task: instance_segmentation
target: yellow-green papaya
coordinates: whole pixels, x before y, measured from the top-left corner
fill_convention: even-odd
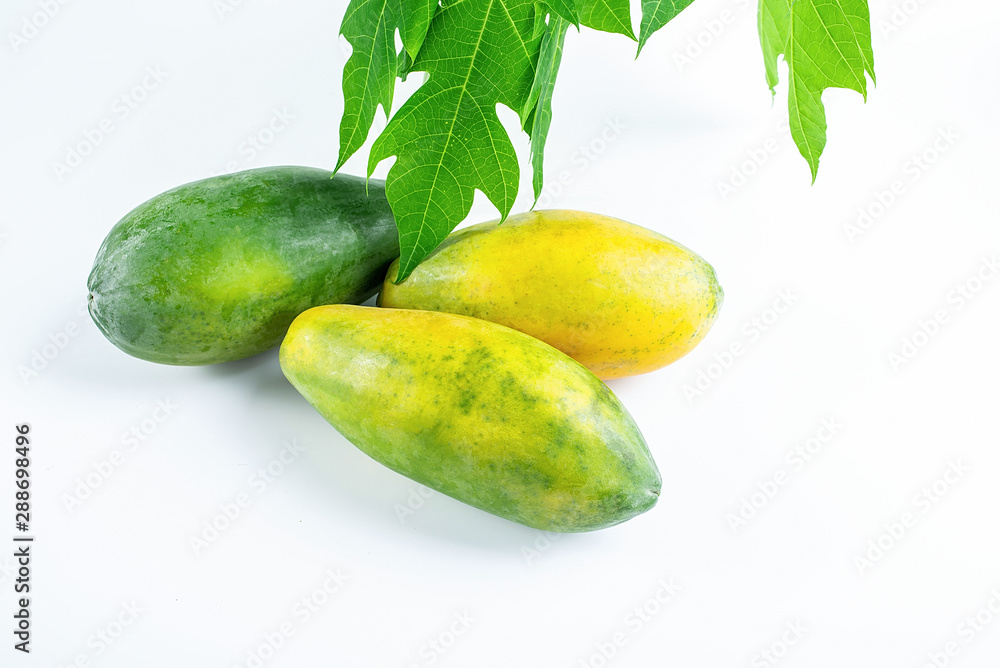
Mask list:
[[[380,463],[424,485],[493,514],[538,529],[565,532],[591,531],[618,524],[654,506],[660,492],[661,478],[640,431],[625,408],[603,382],[578,363],[539,340],[496,323],[445,313],[335,305],[312,308],[294,320],[280,349],[279,361],[287,379],[346,439]]]

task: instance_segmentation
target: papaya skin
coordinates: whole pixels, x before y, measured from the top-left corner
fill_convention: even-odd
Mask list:
[[[381,181],[364,179],[307,167],[270,167],[209,178],[176,188],[151,199],[125,216],[111,231],[98,252],[88,283],[90,315],[107,338],[126,353],[145,360],[171,365],[205,365],[240,359],[277,347],[295,316],[315,305],[340,302],[361,303],[375,294],[390,262],[398,256],[398,236]]]
[[[592,531],[621,523],[651,508],[659,497],[661,478],[640,431],[622,404],[603,383],[582,366],[546,344],[524,334],[490,322],[444,313],[334,305],[314,308],[295,318],[278,355],[284,374],[300,393],[349,441],[378,462],[422,484],[485,511],[537,529],[564,532]]]
[[[578,211],[546,210],[510,216],[503,224],[493,221],[468,227],[453,233],[403,281],[397,284],[398,260],[389,269],[379,299],[380,306],[450,312],[490,320],[535,336],[581,362],[603,380],[646,373],[668,365],[691,351],[705,336],[716,319],[724,296],[711,266],[692,251],[655,232],[611,217]]]

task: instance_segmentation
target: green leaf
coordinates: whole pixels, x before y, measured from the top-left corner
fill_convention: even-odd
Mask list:
[[[532,88],[541,35],[536,35],[536,10],[534,0],[457,0],[442,6],[434,17],[422,47],[410,70],[428,72],[429,78],[398,110],[373,146],[369,158],[369,175],[381,161],[396,155],[397,160],[387,175],[386,192],[399,229],[401,252],[399,280],[403,280],[470,212],[475,189],[481,190],[506,218],[514,204],[519,182],[519,168],[515,151],[495,111],[499,103],[523,115]]]
[[[642,0],[642,18],[640,26],[640,34],[637,53],[641,53],[642,48],[651,36],[675,17],[694,0]]]
[[[541,193],[543,184],[543,161],[544,147],[551,121],[552,113],[551,104],[557,72],[560,64],[565,36],[570,23],[558,16],[552,15],[549,20],[546,30],[542,38],[534,82],[525,109],[533,111],[533,116],[529,116],[529,112],[522,112],[522,117],[530,118],[530,125],[526,124],[525,129],[531,136],[531,159],[533,167],[533,189],[536,204]]]
[[[591,28],[607,32],[622,34],[634,40],[635,36],[632,27],[629,0],[578,0],[581,24]]]
[[[552,119],[552,96],[568,25],[585,26],[634,38],[629,0],[440,0],[373,0],[351,0],[342,30],[354,50],[344,70],[345,111],[341,124],[341,144],[337,170],[365,142],[379,106],[391,114],[395,80],[413,72],[426,72],[427,79],[393,116],[369,154],[368,175],[383,159],[397,158],[387,177],[386,191],[399,228],[402,261],[398,280],[403,280],[469,214],[476,189],[484,193],[506,219],[515,201],[520,175],[514,148],[495,111],[500,104],[516,112],[531,142],[532,180],[536,203],[542,188],[544,147]],[[850,88],[866,96],[867,76],[874,76],[867,0],[760,0],[758,29],[765,58],[767,82],[773,91],[778,81],[777,58],[784,57],[790,70],[789,97],[791,132],[815,179],[826,138],[826,120],[821,95],[829,87]],[[652,35],[687,7],[693,0],[643,0],[637,55]],[[397,30],[404,49],[394,46]]]
[[[825,146],[827,125],[825,111],[821,98],[823,91],[831,87],[847,88],[856,91],[866,98],[867,92],[866,74],[875,80],[868,5],[866,0],[761,0],[758,18],[758,27],[765,60],[766,79],[773,93],[778,80],[777,57],[782,54],[788,65],[790,81],[788,97],[789,115],[792,136],[802,155],[809,164],[813,182],[817,175],[820,157]]]
[[[580,25],[580,13],[578,9],[576,0],[545,0],[545,3],[553,14],[563,19],[578,28]]]
[[[343,81],[345,108],[340,127],[340,149],[337,170],[363,145],[371,128],[378,105],[388,115],[391,111],[396,76],[401,73],[400,64],[405,62],[405,58],[396,54],[395,33],[398,28],[406,55],[411,59],[418,54],[437,6],[437,0],[351,0],[340,31],[352,46],[353,51],[344,68]]]

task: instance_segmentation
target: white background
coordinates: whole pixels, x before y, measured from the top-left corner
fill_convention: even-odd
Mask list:
[[[546,206],[603,212],[658,230],[697,251],[715,266],[727,295],[720,319],[700,348],[668,369],[611,384],[642,428],[665,479],[659,506],[623,526],[591,534],[548,537],[435,494],[423,501],[416,484],[371,462],[330,428],[282,377],[275,353],[213,368],[173,368],[131,359],[107,342],[80,309],[92,260],[105,234],[129,209],[165,189],[226,170],[284,164],[332,167],[336,160],[344,51],[335,37],[346,2],[248,0],[221,15],[211,0],[69,2],[16,51],[10,40],[39,9],[38,0],[5,0],[2,12],[3,149],[0,266],[5,294],[0,367],[0,544],[12,545],[14,424],[31,423],[33,443],[33,653],[13,652],[13,547],[0,548],[0,666],[247,666],[285,622],[293,632],[260,666],[296,666],[619,666],[922,666],[952,643],[953,657],[936,656],[940,666],[995,667],[1000,653],[1000,588],[998,398],[1000,277],[977,284],[977,274],[1000,250],[997,210],[998,5],[908,0],[894,32],[884,30],[895,5],[872,3],[878,82],[865,105],[854,92],[828,91],[829,142],[815,186],[785,129],[784,85],[772,107],[757,43],[754,5],[726,0],[699,0],[650,42],[638,62],[627,39],[588,31],[568,37],[548,146]],[[78,167],[58,179],[53,167],[107,117],[114,129]],[[252,503],[197,554],[189,541],[242,493]],[[265,489],[253,478],[290,440],[303,449]],[[816,434],[825,418],[841,426],[801,467],[787,456]],[[268,126],[276,110],[294,117],[256,156],[243,143]],[[148,67],[165,73],[125,117],[119,98],[141,85]],[[524,184],[515,212],[530,207],[526,138],[517,136]],[[847,235],[861,207],[880,213],[860,235]],[[889,361],[913,337],[923,346],[900,366]],[[348,579],[330,596],[318,592],[336,570]],[[296,602],[314,595],[325,602],[305,619]],[[109,478],[93,477],[116,449],[122,456]],[[99,483],[81,503],[66,504],[88,478]],[[945,320],[930,338],[917,333],[941,309]],[[884,211],[875,206],[896,179],[899,194]],[[469,222],[496,217],[480,197]],[[676,58],[700,38],[703,50],[681,66]],[[794,303],[777,317],[769,309],[782,292]],[[158,400],[177,406],[165,420],[153,422]],[[926,152],[935,162],[914,172],[912,158]],[[362,173],[367,147],[344,170]],[[964,473],[932,490],[953,464]],[[975,298],[961,301],[955,289],[971,282]],[[135,428],[144,437],[133,450],[126,434]],[[661,581],[680,589],[666,604]],[[723,368],[734,342],[744,351]],[[909,512],[912,525],[888,533]],[[740,184],[723,198],[722,184]]]

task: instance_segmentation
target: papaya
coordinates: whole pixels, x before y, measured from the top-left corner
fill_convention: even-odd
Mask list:
[[[302,167],[269,167],[214,177],[185,185],[156,196],[127,214],[111,231],[101,246],[88,280],[90,315],[105,336],[123,351],[141,359],[172,365],[206,365],[244,358],[278,346],[294,317],[313,306],[331,303],[362,303],[376,293],[389,263],[399,255],[398,235],[382,181],[332,174],[326,170]]]
[[[389,268],[378,303],[385,307],[441,311],[490,320],[535,336],[574,358],[603,379],[642,374],[668,365],[689,352],[703,339],[716,319],[724,296],[712,267],[694,252],[655,232],[611,217],[569,210],[543,210],[512,216],[500,225],[496,220],[455,231],[403,281],[397,283],[398,260]]]
[[[287,379],[348,441],[388,468],[472,506],[536,529],[563,532],[591,531],[621,523],[651,508],[658,499],[661,477],[636,423],[608,387],[581,365],[538,339],[495,323],[446,313],[339,305],[312,308],[296,318],[279,350],[280,365]]]

